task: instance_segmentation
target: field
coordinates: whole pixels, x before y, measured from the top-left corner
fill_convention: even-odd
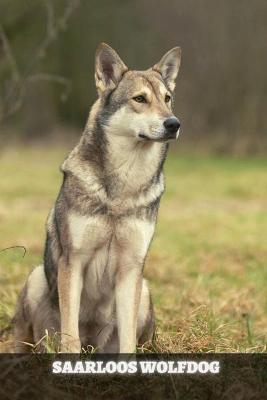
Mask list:
[[[267,271],[267,161],[262,159],[183,155],[171,152],[165,168],[167,190],[162,200],[156,232],[146,265],[145,274],[150,282],[157,320],[157,334],[154,346],[148,345],[146,351],[175,352],[266,352],[267,300],[266,293]],[[33,267],[41,262],[45,232],[44,225],[49,210],[56,196],[61,180],[59,165],[67,153],[66,146],[57,146],[46,149],[39,147],[17,147],[2,149],[0,156],[0,251],[0,297],[0,328],[8,326],[14,311],[17,296],[29,272]],[[10,334],[4,333],[0,350],[7,350],[11,340]],[[5,249],[12,246],[25,246],[27,253],[23,259],[23,249]]]

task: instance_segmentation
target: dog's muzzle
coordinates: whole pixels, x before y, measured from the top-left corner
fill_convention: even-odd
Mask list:
[[[180,128],[180,124],[179,120],[175,117],[170,117],[165,120],[163,124],[165,129],[165,133],[164,136],[167,140],[169,139],[173,139],[177,138],[177,134],[178,134]]]
[[[180,123],[177,117],[171,117],[166,119],[163,123],[164,128],[164,132],[157,136],[152,135],[150,136],[141,133],[137,136],[142,139],[146,141],[153,141],[162,142],[167,141],[173,139],[177,139],[179,135]]]

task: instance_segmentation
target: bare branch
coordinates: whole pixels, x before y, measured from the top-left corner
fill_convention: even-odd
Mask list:
[[[51,0],[45,0],[45,5],[47,13],[47,25],[46,29],[47,33],[47,36],[50,36],[51,38],[55,37],[55,33],[54,29],[55,23],[55,17],[54,8],[52,3]]]
[[[7,93],[2,97],[0,105],[0,122],[11,115],[15,112],[21,107],[23,94],[23,89],[21,83],[21,76],[14,54],[9,40],[6,34],[2,25],[0,23],[0,38],[3,45],[3,49],[7,59],[8,64],[10,68],[11,74],[11,81],[8,87]]]
[[[64,86],[64,90],[61,95],[61,100],[64,101],[66,100],[71,90],[71,81],[61,76],[45,73],[38,73],[28,77],[27,80],[28,82],[47,81],[54,82]]]
[[[18,66],[9,41],[4,30],[3,26],[0,23],[0,38],[2,42],[4,51],[6,55],[8,62],[10,66],[13,81],[18,82],[20,79],[20,74]]]
[[[51,2],[45,1],[47,13],[47,34],[43,41],[40,45],[30,65],[29,66],[30,71],[36,63],[40,60],[45,57],[47,51],[52,42],[57,38],[60,33],[66,29],[67,23],[72,14],[79,5],[81,0],[71,0],[65,9],[61,17],[57,21],[56,23],[53,23],[54,17],[54,10]]]
[[[46,9],[47,20],[46,25],[46,34],[30,63],[26,67],[23,73],[20,71],[9,40],[2,25],[0,23],[0,39],[3,45],[3,49],[11,72],[11,79],[8,83],[7,88],[1,99],[0,108],[0,123],[20,109],[23,103],[26,88],[29,83],[37,81],[48,81],[60,84],[64,86],[64,90],[61,95],[61,100],[65,101],[71,89],[71,84],[69,80],[63,77],[57,75],[44,73],[34,73],[34,70],[37,63],[46,56],[47,51],[49,47],[67,27],[67,23],[73,13],[80,4],[80,0],[69,0],[61,16],[56,21],[55,12],[52,0],[44,0],[44,4]]]

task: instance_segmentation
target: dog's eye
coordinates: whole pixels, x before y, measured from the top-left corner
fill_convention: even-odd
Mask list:
[[[143,95],[139,95],[133,98],[136,102],[142,103],[146,103],[147,102],[145,97]]]
[[[170,97],[167,93],[165,96],[165,102],[168,103],[171,99],[171,95]]]

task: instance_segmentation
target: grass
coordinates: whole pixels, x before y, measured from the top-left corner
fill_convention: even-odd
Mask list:
[[[180,155],[170,153],[165,168],[167,190],[162,200],[156,232],[146,265],[145,274],[150,282],[157,320],[157,334],[154,346],[148,347],[148,351],[173,352],[266,352],[267,307],[266,292],[267,270],[267,211],[267,161],[262,159]],[[0,158],[1,179],[0,184],[0,249],[18,245],[25,246],[28,251],[23,259],[23,249],[11,249],[0,252],[0,328],[7,326],[13,314],[17,296],[29,272],[33,267],[41,262],[45,235],[45,220],[57,194],[61,180],[59,165],[67,153],[66,147],[43,148],[39,147],[25,149],[21,146],[3,149]],[[12,337],[5,333],[0,349],[5,352]]]

